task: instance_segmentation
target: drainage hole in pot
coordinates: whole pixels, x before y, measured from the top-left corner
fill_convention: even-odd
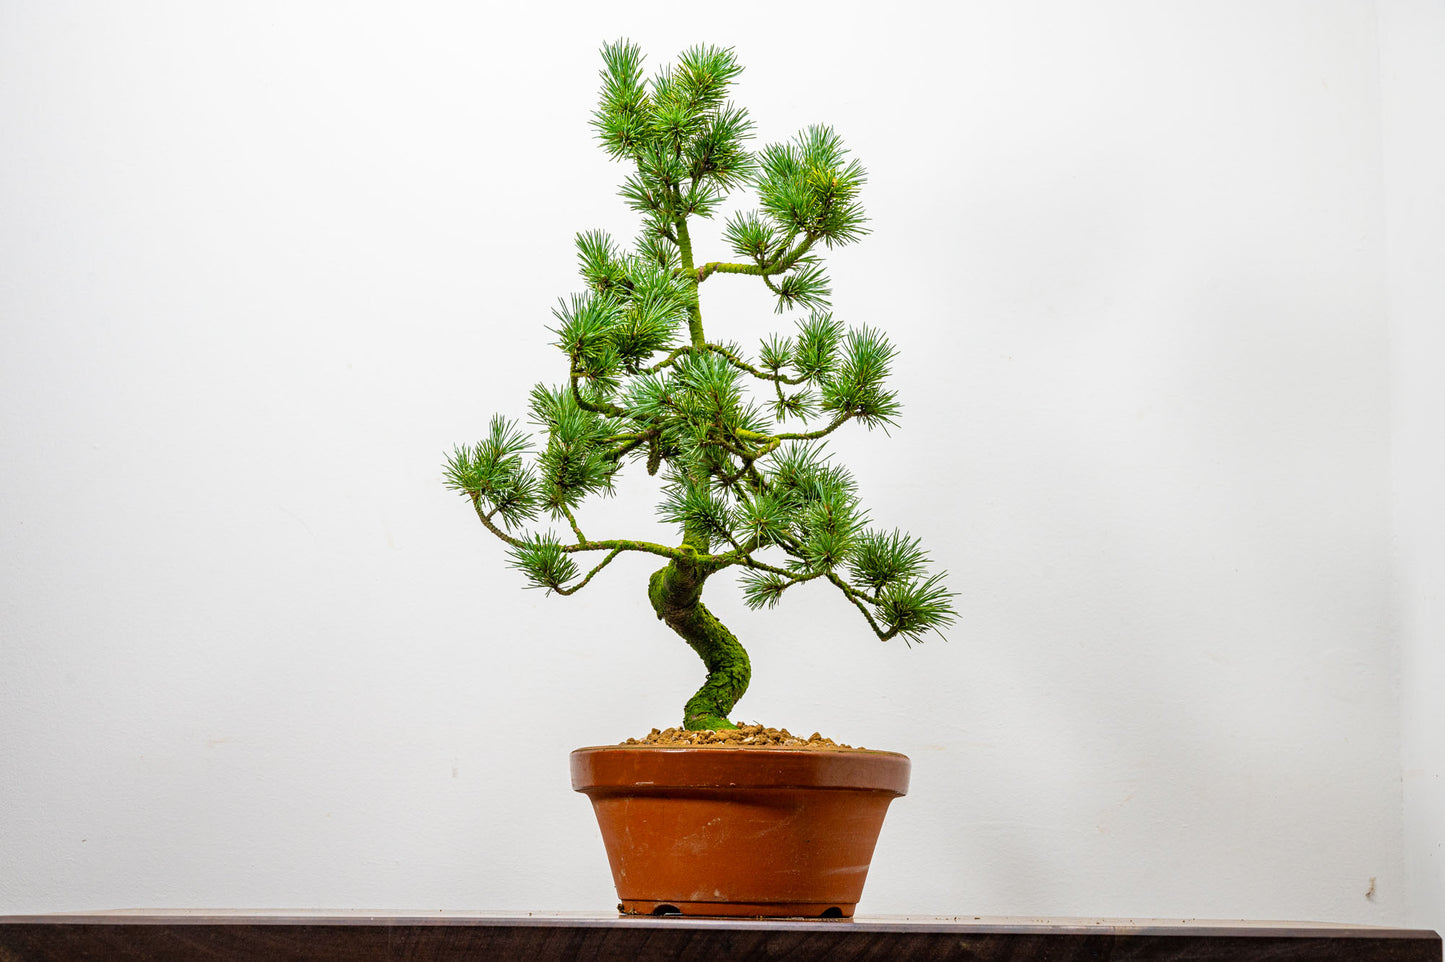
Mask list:
[[[678,907],[668,904],[659,904],[652,910],[651,915],[656,916],[665,916],[682,915],[681,911]]]
[[[840,918],[844,917],[843,909],[835,906],[824,910],[819,917],[824,918]]]

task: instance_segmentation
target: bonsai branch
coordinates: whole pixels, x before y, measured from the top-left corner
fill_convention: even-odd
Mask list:
[[[472,494],[470,499],[479,518],[485,527],[501,540],[514,547],[521,547],[523,542],[507,533],[493,523],[492,519],[500,509],[495,508],[490,512],[485,511],[478,495]]]
[[[699,283],[704,282],[712,273],[737,274],[759,276],[765,279],[783,273],[792,268],[801,257],[810,249],[817,239],[818,235],[808,234],[796,247],[786,253],[778,252],[772,260],[751,265],[727,262],[708,262],[694,272]]]
[[[722,357],[735,367],[759,379],[781,384],[796,385],[806,382],[806,377],[789,377],[777,372],[770,372],[753,366],[723,346],[712,343],[705,343],[701,349],[689,344],[675,349],[660,361],[649,367],[641,369],[641,373],[656,373],[674,364],[680,357],[701,351],[709,351]]]
[[[620,418],[628,415],[627,410],[619,406],[606,402],[598,403],[589,401],[582,396],[579,383],[581,375],[576,366],[576,359],[574,356],[570,376],[570,386],[573,397],[578,406],[587,411],[614,418]]]
[[[782,384],[796,385],[804,383],[806,379],[802,377],[792,378],[775,372],[771,373],[753,366],[737,356],[723,346],[709,343],[705,347],[722,357],[735,367],[759,379]]]
[[[594,567],[577,583],[569,587],[558,587],[553,589],[560,595],[571,595],[583,588],[594,576],[626,549],[622,547],[616,547],[602,561]]]
[[[561,504],[558,509],[567,519],[571,528],[576,536],[579,544],[585,544],[587,540],[580,527],[573,513],[565,504]]]
[[[612,539],[599,541],[580,541],[576,544],[562,545],[561,550],[566,553],[608,550],[633,551],[657,555],[672,560],[697,560],[710,561],[711,556],[707,555],[700,556],[690,547],[673,547],[650,542],[622,539]]]
[[[609,442],[623,441],[622,445],[605,455],[609,460],[617,461],[630,452],[643,445],[655,441],[659,434],[655,427],[636,434],[615,436],[605,440]]]
[[[871,628],[880,640],[887,641],[897,634],[897,629],[886,631],[880,628],[876,620],[863,602],[877,600],[846,584],[842,579],[832,572],[828,572],[827,577],[861,612]]]
[[[615,554],[624,551],[633,551],[651,554],[673,560],[689,562],[709,571],[719,568],[717,556],[699,553],[690,546],[674,547],[645,541],[621,539],[591,541],[584,537],[571,511],[564,505],[560,510],[568,520],[578,539],[577,543],[560,545],[560,550],[565,553],[571,553],[608,550]],[[483,506],[480,496],[472,495],[470,499],[481,522],[491,533],[512,547],[520,548],[526,545],[524,541],[508,533],[494,523],[493,519],[499,509],[488,512]],[[580,584],[567,591],[556,590],[563,594],[571,594]],[[610,555],[593,573],[612,560]]]
[[[792,586],[825,577],[839,589],[848,600],[860,611],[870,627],[880,640],[887,641],[898,634],[898,629],[886,630],[880,627],[868,605],[877,603],[877,598],[848,584],[833,571],[825,569],[808,572],[800,572],[761,562],[750,556],[755,547],[745,551],[741,551],[725,556],[730,564],[741,564],[746,567],[775,575],[784,580],[775,587],[779,593]]]
[[[811,432],[786,433],[771,435],[739,428],[736,433],[739,438],[766,446],[767,451],[760,450],[752,456],[757,458],[777,447],[780,442],[790,440],[817,440],[835,431],[854,416],[851,411],[838,414],[831,423],[825,427]]]
[[[702,348],[706,342],[702,322],[702,316],[697,294],[697,287],[695,279],[690,287],[687,305],[690,340],[693,347]],[[676,230],[681,266],[685,276],[695,274],[692,245],[687,226],[687,219],[685,215],[680,217],[674,222]]]

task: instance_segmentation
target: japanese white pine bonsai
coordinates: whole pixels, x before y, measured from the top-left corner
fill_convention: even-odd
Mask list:
[[[915,537],[870,526],[849,471],[826,454],[824,438],[853,421],[869,429],[895,424],[901,406],[886,382],[896,350],[877,328],[847,328],[828,311],[829,284],[818,254],[866,234],[859,195],[866,173],[829,126],[810,126],[790,141],[748,151],[753,126],[746,111],[726,99],[741,69],[732,50],[698,45],[645,81],[639,47],[623,40],[603,47],[600,100],[592,122],[607,153],[630,168],[619,193],[642,218],[641,232],[628,250],[599,230],[577,235],[576,243],[585,289],[554,308],[556,346],[567,356],[567,378],[559,388],[540,384],[530,394],[531,419],[544,435],[537,447],[513,422],[494,415],[485,440],[455,449],[446,467],[447,485],[466,496],[484,526],[508,546],[512,564],[535,586],[570,596],[625,551],[652,554],[666,563],[649,578],[648,593],[655,614],[692,647],[707,666],[706,683],[684,706],[685,729],[733,729],[727,717],[750,683],[750,663],[744,647],[701,601],[713,576],[734,570],[749,607],[775,606],[790,586],[825,580],[858,610],[879,639],[916,639],[953,621],[951,597]],[[677,528],[677,543],[586,536],[576,511],[589,496],[610,493],[625,460],[641,461],[660,482],[659,516]],[[728,274],[757,279],[773,294],[777,311],[804,309],[793,333],[766,337],[755,354],[706,332],[700,295],[705,282],[729,283]],[[711,218],[732,191],[755,189],[758,209],[728,217],[722,233],[736,260],[705,261],[695,252],[689,226],[693,218]],[[565,534],[528,527],[545,513]]]

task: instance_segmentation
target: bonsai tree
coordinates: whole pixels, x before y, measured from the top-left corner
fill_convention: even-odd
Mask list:
[[[791,587],[825,581],[859,612],[878,638],[914,640],[953,621],[951,597],[915,537],[870,526],[853,478],[825,449],[825,438],[851,422],[870,429],[895,425],[901,404],[886,382],[896,350],[877,328],[845,326],[828,311],[830,289],[819,254],[864,237],[866,216],[858,198],[866,173],[829,126],[809,126],[792,140],[749,152],[752,122],[727,96],[741,69],[732,50],[698,45],[645,81],[639,47],[623,40],[603,47],[602,88],[592,123],[607,153],[629,167],[619,194],[641,217],[641,230],[629,250],[596,229],[575,237],[584,290],[559,303],[552,331],[568,365],[561,386],[537,385],[530,394],[530,418],[543,434],[537,445],[510,420],[494,415],[486,438],[451,453],[445,483],[468,498],[483,526],[508,546],[511,562],[533,586],[567,596],[579,591],[623,552],[649,553],[664,562],[649,579],[648,596],[656,615],[696,651],[707,669],[706,681],[684,708],[685,729],[733,729],[728,716],[750,682],[750,663],[744,647],[702,602],[704,589],[716,575],[732,570],[750,608],[774,607]],[[642,461],[661,489],[657,513],[677,531],[676,544],[585,535],[577,510],[590,496],[610,494],[625,461]],[[805,311],[788,335],[772,334],[752,353],[705,330],[701,294],[704,284],[731,283],[732,275],[762,283],[781,311]],[[690,223],[714,216],[730,193],[755,189],[758,209],[729,216],[721,232],[735,260],[703,260],[694,249]],[[564,533],[530,527],[544,514]]]

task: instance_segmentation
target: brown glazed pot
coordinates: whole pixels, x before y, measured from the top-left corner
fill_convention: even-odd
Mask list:
[[[578,749],[570,754],[572,787],[592,799],[624,914],[790,917],[853,917],[888,804],[908,791],[910,760],[902,754],[874,751],[759,748],[611,746]]]

